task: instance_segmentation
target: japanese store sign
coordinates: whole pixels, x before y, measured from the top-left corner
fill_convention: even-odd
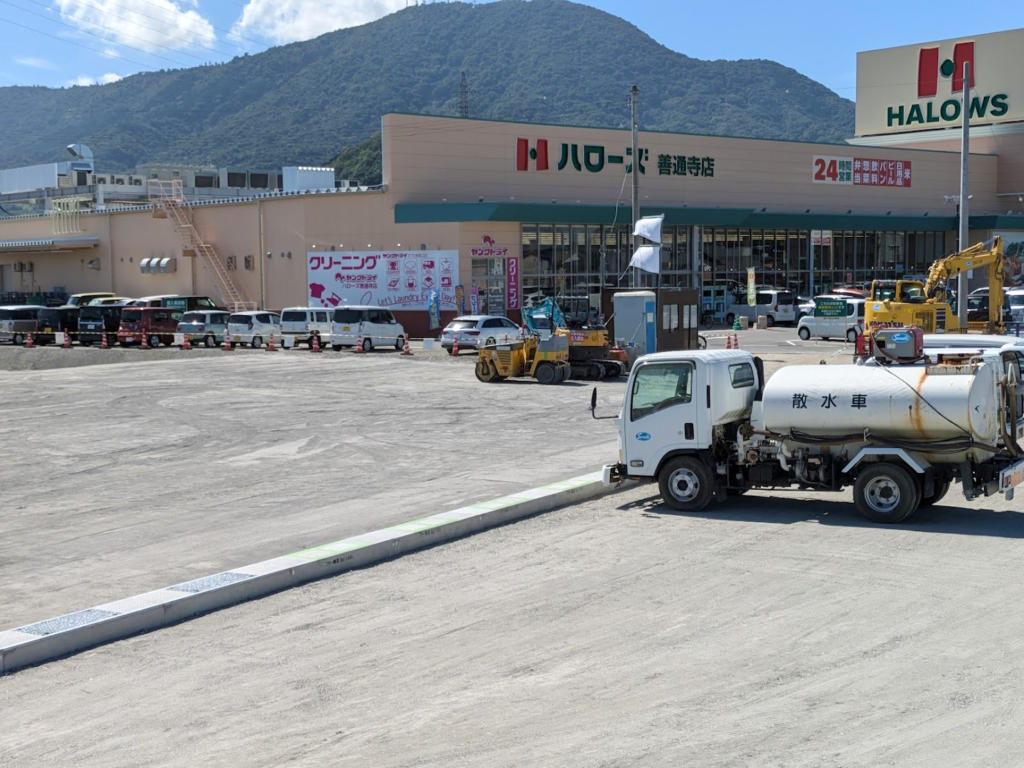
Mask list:
[[[912,186],[912,162],[903,160],[884,160],[865,158],[822,156],[812,156],[812,182],[819,183],[890,187],[901,187],[908,188]]]
[[[561,143],[556,168],[559,172],[568,168],[581,172],[599,173],[607,166],[623,166],[626,173],[632,172],[632,147],[625,147],[621,154],[614,153],[602,145],[591,144]],[[658,154],[657,159],[658,175],[702,177],[714,177],[715,158],[681,154]],[[545,139],[530,140],[518,137],[516,153],[516,170],[550,171],[553,154],[549,155],[549,142]],[[650,159],[649,149],[639,148],[638,171],[646,175],[646,164]]]
[[[333,308],[341,304],[355,304],[374,305],[401,310],[427,310],[430,292],[437,290],[441,310],[457,310],[455,284],[458,274],[458,251],[389,252],[368,251],[364,252],[308,252],[307,257],[307,281],[310,306],[320,305]]]
[[[519,257],[513,257],[506,260],[506,285],[507,307],[510,311],[520,309],[519,270]]]

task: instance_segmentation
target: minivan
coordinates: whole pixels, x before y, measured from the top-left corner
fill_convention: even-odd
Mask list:
[[[362,350],[369,353],[375,346],[391,346],[400,351],[404,346],[404,328],[396,320],[390,310],[374,306],[342,306],[334,309],[330,339],[333,350],[356,346],[360,335],[362,339]]]
[[[12,305],[8,306],[0,306],[0,341],[10,340],[14,345],[22,345],[25,341],[27,334],[36,332],[38,313],[47,307],[37,305]]]
[[[320,346],[326,344],[332,330],[331,324],[330,311],[323,308],[301,307],[292,307],[283,309],[281,316],[281,331],[283,335],[296,337],[296,342],[305,341],[311,348],[313,344],[313,337],[318,335]]]
[[[133,302],[134,306],[145,307],[165,307],[175,309],[180,311],[213,310],[217,309],[226,311],[225,308],[217,306],[213,300],[206,296],[185,296],[173,295],[161,295],[142,297]]]
[[[734,304],[729,307],[726,318],[726,323],[730,325],[734,322],[736,316],[747,316],[752,324],[758,316],[766,316],[768,328],[780,323],[792,324],[796,322],[797,316],[794,306],[795,294],[790,290],[767,289],[757,289],[756,294],[756,307],[745,304]]]
[[[44,309],[39,312],[37,319],[37,333],[34,341],[40,345],[55,343],[57,333],[66,333],[70,335],[73,342],[77,336],[80,307],[66,305],[61,307]]]
[[[111,292],[92,292],[88,293],[80,293],[69,296],[65,306],[76,306],[81,307],[89,304],[92,300],[106,298],[116,296]]]
[[[112,344],[119,328],[122,309],[130,303],[130,299],[118,304],[91,304],[81,308],[79,312],[78,335],[78,341],[83,346],[89,346],[94,343],[100,343],[103,338],[103,334],[107,334]]]
[[[227,332],[229,313],[225,310],[211,310],[209,311],[191,311],[184,313],[177,327],[177,332],[182,333],[187,337],[190,343],[201,344],[207,347],[215,347],[222,343]]]
[[[131,306],[122,309],[119,329],[117,335],[119,344],[126,347],[135,344],[140,344],[145,336],[149,346],[156,347],[164,344],[169,346],[173,344],[177,325],[183,314],[180,310],[163,307],[139,307]]]

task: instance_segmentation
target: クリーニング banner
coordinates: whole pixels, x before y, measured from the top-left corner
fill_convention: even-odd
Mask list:
[[[373,305],[401,311],[427,311],[431,291],[437,291],[441,311],[457,310],[455,287],[458,279],[458,251],[432,251],[308,252],[307,257],[308,305],[332,308],[341,305]]]

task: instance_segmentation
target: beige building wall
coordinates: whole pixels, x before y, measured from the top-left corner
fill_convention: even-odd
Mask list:
[[[805,143],[641,132],[639,144],[649,153],[639,187],[643,206],[754,208],[767,207],[770,212],[794,212],[878,214],[943,215],[943,195],[956,192],[959,175],[959,152]],[[585,145],[604,147],[605,154],[624,154],[631,141],[629,131],[510,123],[390,114],[383,116],[384,180],[390,194],[401,203],[502,201],[613,205],[620,200],[629,205],[631,188],[623,165],[605,164],[600,172],[576,171],[570,161],[562,171],[557,170],[563,144],[576,147],[582,168]],[[891,188],[813,182],[815,156],[900,160],[912,163],[912,187]],[[978,205],[996,206],[997,157],[980,155],[973,159],[972,186]],[[714,158],[714,177],[659,174],[658,155]],[[532,149],[539,138],[548,140],[549,171],[536,170],[532,159],[526,172],[517,170],[517,139],[527,139]]]

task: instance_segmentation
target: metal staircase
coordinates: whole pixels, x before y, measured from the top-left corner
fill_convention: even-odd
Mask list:
[[[148,180],[148,198],[153,208],[153,218],[169,218],[182,244],[183,256],[197,257],[200,264],[212,275],[215,288],[219,295],[214,297],[233,313],[257,309],[257,303],[248,300],[242,290],[236,286],[213,245],[204,242],[193,223],[192,211],[183,193],[183,186],[180,180],[166,181]]]

